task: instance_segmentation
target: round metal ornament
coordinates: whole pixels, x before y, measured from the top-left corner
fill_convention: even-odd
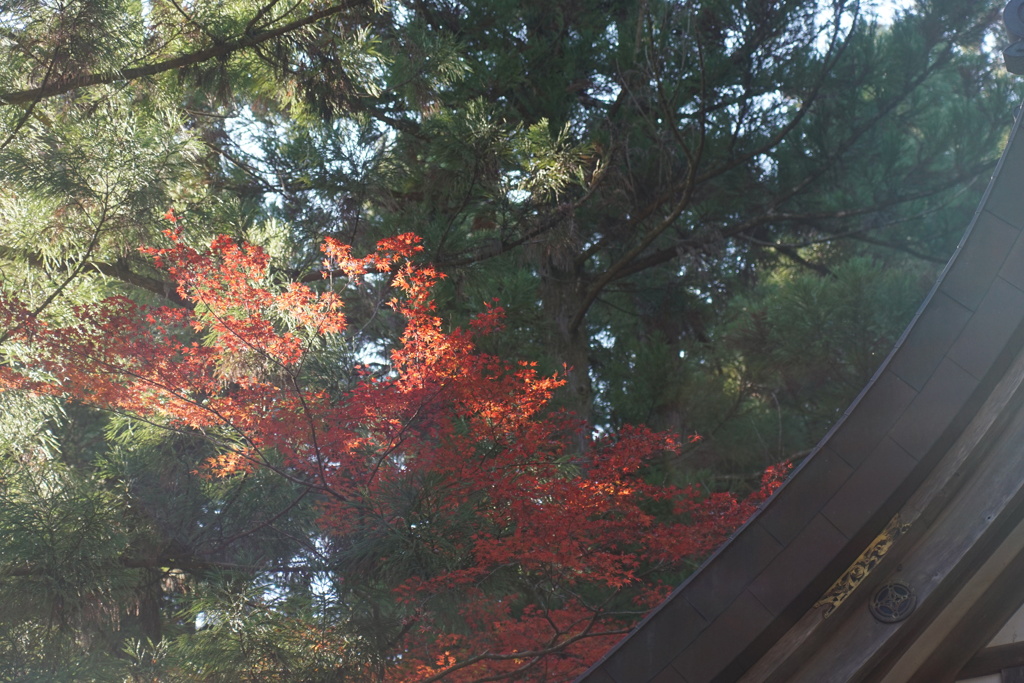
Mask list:
[[[913,611],[916,606],[917,598],[912,588],[904,582],[894,581],[882,586],[876,591],[869,604],[869,609],[872,615],[879,621],[885,623],[895,623],[906,619]]]
[[[1024,75],[1024,0],[1012,0],[1004,7],[1003,18],[1007,31],[1018,40],[1003,49],[1004,62],[1008,71],[1013,74]]]
[[[1004,9],[1003,16],[1004,23],[1009,33],[1019,39],[1024,38],[1024,0],[1011,0]]]

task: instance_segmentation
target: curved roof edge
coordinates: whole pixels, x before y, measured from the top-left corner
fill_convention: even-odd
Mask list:
[[[600,660],[577,679],[577,683],[696,683],[736,679],[816,602],[903,504],[970,420],[1024,344],[1024,140],[1019,115],[988,187],[958,247],[903,335],[859,396],[777,493],[709,559]]]

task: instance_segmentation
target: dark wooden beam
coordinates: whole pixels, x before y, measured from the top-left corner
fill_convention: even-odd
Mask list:
[[[1003,676],[1004,683],[1009,680],[1015,683],[1024,683],[1024,641],[1009,644],[991,647],[980,650],[957,674],[958,679],[970,678],[1003,673],[1007,671],[1016,670],[1017,678],[1007,678]]]
[[[1015,667],[1011,669],[1004,669],[1001,673],[1001,683],[1024,683],[1024,667]]]

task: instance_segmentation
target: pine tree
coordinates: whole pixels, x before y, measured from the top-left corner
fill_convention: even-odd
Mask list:
[[[269,256],[268,282],[322,286],[320,245],[327,237],[368,254],[380,239],[415,231],[425,248],[412,259],[446,273],[433,292],[442,329],[466,329],[496,297],[504,311],[504,331],[474,340],[481,352],[512,361],[537,361],[539,376],[566,373],[551,398],[587,423],[566,459],[590,457],[590,431],[624,439],[628,422],[699,437],[658,453],[643,481],[742,490],[765,465],[804,452],[870,373],[961,233],[1009,124],[1014,99],[990,52],[1000,3],[930,0],[879,26],[859,2],[696,0],[548,2],[197,2],[60,2],[0,2],[0,262],[4,299],[21,301],[23,320],[0,331],[4,368],[37,368],[39,354],[22,321],[63,330],[114,298],[204,314],[139,247],[161,245],[168,219],[180,228],[181,245],[198,249],[220,235],[260,245]],[[401,547],[395,535],[368,529],[359,542],[338,549],[321,532],[317,496],[271,467],[212,478],[203,465],[225,454],[225,441],[99,408],[91,384],[56,399],[4,393],[2,457],[0,667],[11,680],[107,680],[119,676],[195,680],[197,662],[210,679],[363,680],[369,665],[380,678],[393,662],[381,655],[404,629],[407,613],[390,606],[395,577],[370,576],[355,586],[331,584],[341,561],[355,574]],[[384,376],[408,326],[388,305],[391,284],[383,274],[342,292],[350,332],[321,340],[303,367],[319,390],[341,397],[361,380],[356,365]],[[283,378],[256,355],[237,348],[208,396],[237,391],[241,377]],[[425,654],[412,660],[435,670],[444,663]]]

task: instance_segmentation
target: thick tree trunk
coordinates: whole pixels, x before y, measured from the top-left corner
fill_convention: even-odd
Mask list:
[[[590,347],[585,325],[573,327],[571,323],[585,293],[584,280],[581,273],[576,272],[571,263],[565,264],[555,256],[549,254],[544,260],[544,267],[541,274],[541,298],[548,326],[546,334],[552,355],[565,366],[567,384],[557,397],[558,404],[572,412],[587,423],[591,425],[593,414],[593,389],[590,376]]]

